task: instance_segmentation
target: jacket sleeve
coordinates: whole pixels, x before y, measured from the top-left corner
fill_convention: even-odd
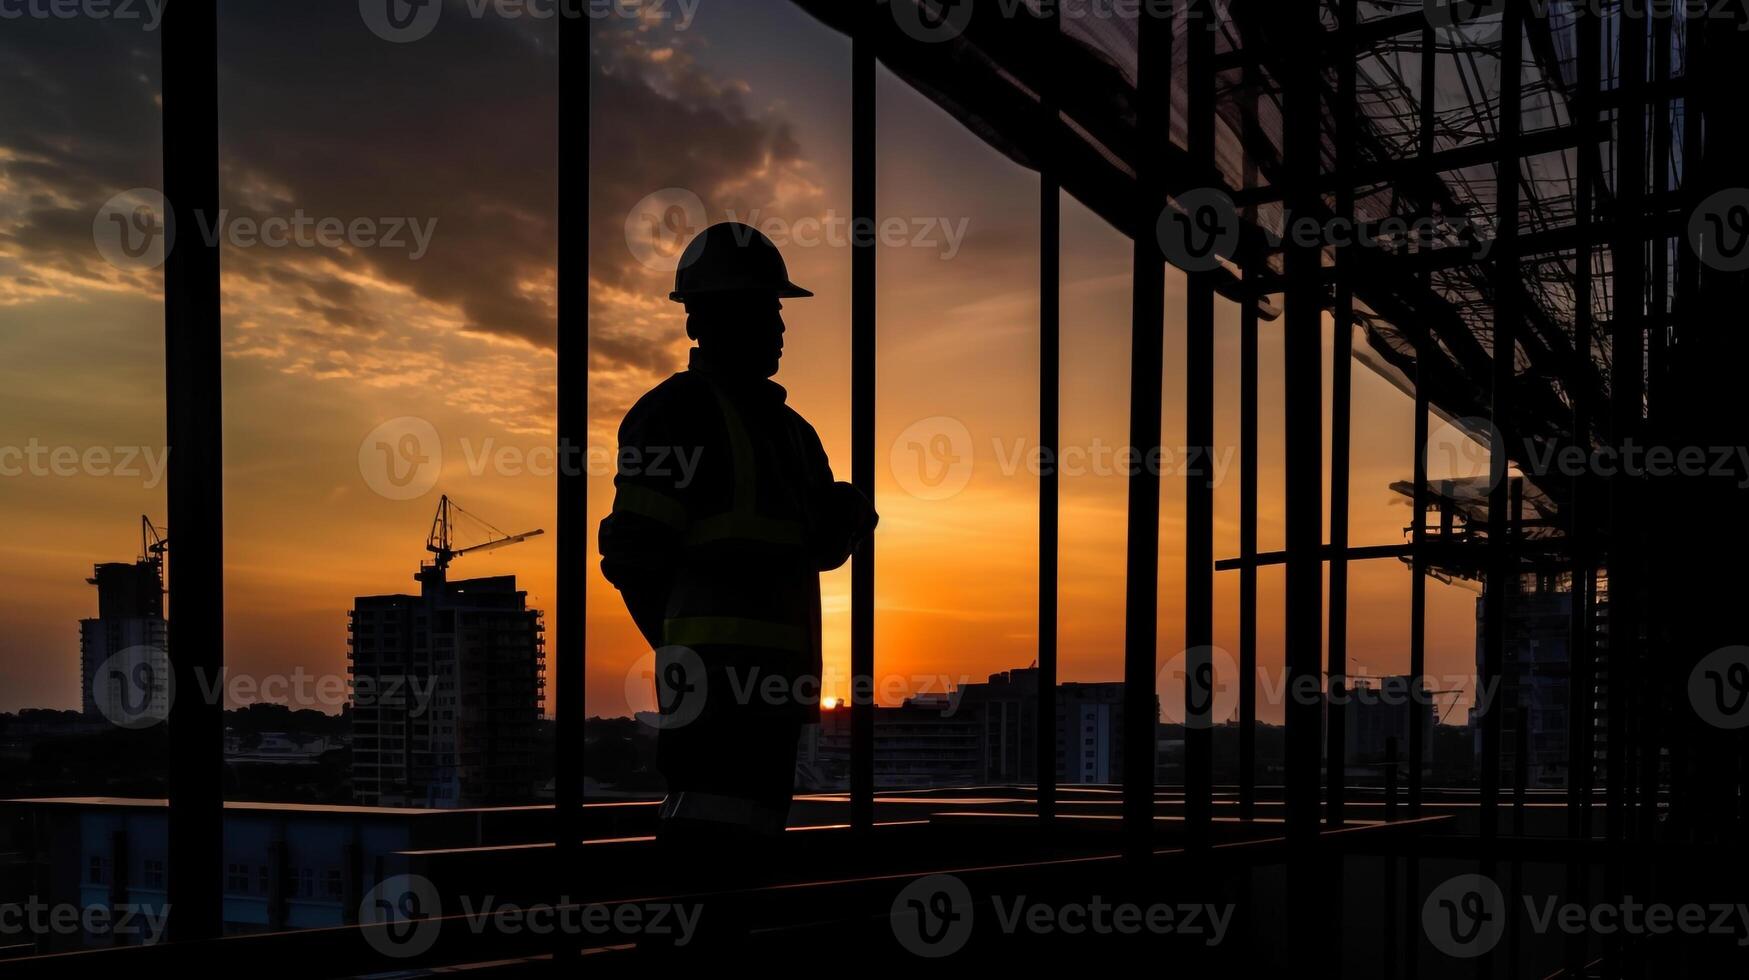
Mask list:
[[[613,509],[600,525],[599,544],[604,576],[624,593],[629,588],[666,587],[679,557],[682,540],[692,519],[686,484],[673,467],[648,465],[651,461],[669,459],[683,447],[672,399],[659,398],[660,390],[635,405],[620,427]]]
[[[812,508],[816,516],[811,544],[817,570],[830,571],[842,566],[873,530],[879,519],[870,501],[850,484],[835,481],[828,459],[816,432],[803,422],[811,485],[814,489]]]

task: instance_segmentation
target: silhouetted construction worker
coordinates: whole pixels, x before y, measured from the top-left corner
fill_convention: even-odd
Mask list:
[[[599,532],[603,573],[619,589],[644,638],[654,647],[660,716],[659,764],[668,784],[657,838],[666,856],[709,873],[741,874],[771,848],[761,843],[782,830],[790,807],[800,727],[818,719],[822,663],[819,573],[842,565],[878,520],[869,501],[848,484],[835,481],[817,433],[786,401],[786,390],[772,380],[783,351],[782,300],[813,295],[791,282],[781,254],[766,236],[747,225],[724,223],[703,231],[683,253],[671,299],[686,304],[688,336],[697,342],[687,370],[670,377],[638,401],[622,423],[615,503]]]

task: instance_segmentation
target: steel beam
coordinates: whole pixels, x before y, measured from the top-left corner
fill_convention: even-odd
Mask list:
[[[563,459],[580,459],[588,443],[590,331],[588,303],[591,86],[590,20],[564,16],[559,23],[559,60],[557,194],[557,436]],[[553,698],[556,862],[553,892],[557,896],[572,895],[581,880],[585,715],[587,588],[590,536],[588,525],[588,477],[584,467],[559,466],[556,481],[556,608]]]
[[[1187,839],[1192,846],[1207,845],[1212,815],[1213,778],[1212,727],[1213,676],[1214,436],[1214,308],[1216,280],[1209,271],[1190,271],[1186,278],[1186,442],[1198,463],[1186,471],[1184,657],[1185,681],[1185,816]],[[1194,165],[1213,169],[1215,158],[1215,36],[1203,15],[1214,6],[1207,0],[1190,0],[1186,35],[1187,81],[1187,148]]]
[[[1352,248],[1336,249],[1336,284],[1333,317],[1331,478],[1329,512],[1330,544],[1327,658],[1326,757],[1326,823],[1332,828],[1340,828],[1345,821],[1346,710],[1342,696],[1346,681],[1350,457],[1354,307],[1353,303]],[[1340,220],[1351,221],[1354,213],[1354,183],[1349,173],[1354,157],[1356,113],[1356,51],[1341,46],[1336,49],[1338,92],[1333,110],[1337,176],[1336,213]],[[1338,31],[1352,43],[1356,16],[1355,0],[1341,0]]]
[[[1056,165],[1047,158],[1040,166],[1040,249],[1039,292],[1040,314],[1039,422],[1041,448],[1051,463],[1040,471],[1039,495],[1038,672],[1037,676],[1035,780],[1039,817],[1049,823],[1056,812],[1056,778],[1058,645],[1057,641],[1060,520],[1060,324],[1061,192]],[[1041,117],[1048,132],[1061,129],[1054,87],[1046,87],[1041,98]],[[1059,29],[1060,10],[1052,6],[1048,19],[1053,29]]]
[[[1493,437],[1490,456],[1489,551],[1484,606],[1483,662],[1477,686],[1498,685],[1503,675],[1510,596],[1515,589],[1516,555],[1510,546],[1511,506],[1510,484],[1506,477],[1511,434],[1517,431],[1513,395],[1516,379],[1516,341],[1520,315],[1520,271],[1517,239],[1521,152],[1517,141],[1522,128],[1522,88],[1523,8],[1509,3],[1502,15],[1499,61],[1501,99],[1497,128],[1496,182],[1494,279],[1495,287],[1491,384]],[[1481,714],[1482,734],[1480,786],[1481,835],[1488,840],[1498,835],[1502,717],[1498,700]]]
[[[1169,134],[1170,85],[1172,70],[1172,30],[1170,21],[1151,4],[1138,21],[1138,96],[1140,160],[1134,229],[1129,444],[1145,455],[1162,442],[1164,255],[1156,234],[1162,171]],[[1154,467],[1136,466],[1128,476],[1124,682],[1123,823],[1126,855],[1133,861],[1145,861],[1151,849],[1158,709],[1156,691],[1160,513],[1160,474]]]
[[[875,541],[872,535],[852,558],[851,689],[851,825],[861,832],[873,830],[874,756],[874,652]],[[852,251],[852,481],[869,501],[875,500],[876,380],[876,303],[877,243],[873,236],[855,236]],[[852,40],[852,208],[855,227],[874,228],[876,219],[876,62],[869,36],[870,22],[877,14],[876,4],[870,0],[862,3]]]
[[[165,9],[162,16],[162,112],[165,193],[176,238],[164,264],[166,334],[167,478],[168,518],[176,537],[169,564],[169,657],[175,692],[169,715],[168,931],[176,942],[218,937],[222,927],[224,701],[202,695],[218,683],[224,668],[224,612],[220,246],[199,231],[220,214],[216,2],[192,0]]]

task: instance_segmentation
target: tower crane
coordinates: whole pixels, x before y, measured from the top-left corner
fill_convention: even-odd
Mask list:
[[[169,544],[168,529],[155,526],[148,515],[141,515],[141,549],[138,561],[148,562],[161,568]]]
[[[460,556],[492,550],[521,542],[544,533],[541,528],[516,534],[508,534],[460,507],[445,494],[441,498],[426,542],[426,550],[435,556],[431,562],[423,566],[417,578],[424,580],[428,572],[435,572],[437,578],[441,580],[451,561]],[[457,516],[464,517],[481,526],[493,536],[483,543],[461,548],[454,547]]]

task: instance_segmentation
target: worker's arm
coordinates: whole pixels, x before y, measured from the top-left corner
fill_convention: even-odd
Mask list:
[[[670,422],[671,408],[657,391],[632,408],[621,427],[613,510],[600,526],[599,539],[603,575],[619,590],[636,625],[652,648],[660,647],[668,597],[683,538],[691,519],[685,485],[670,472],[648,472],[635,461],[654,459],[678,446],[677,427]]]
[[[817,523],[813,546],[817,569],[828,572],[842,566],[878,525],[878,516],[871,502],[851,484],[835,481],[826,455],[816,433],[809,427],[806,431],[810,448],[810,466],[814,473],[813,484],[819,488],[815,505]]]

